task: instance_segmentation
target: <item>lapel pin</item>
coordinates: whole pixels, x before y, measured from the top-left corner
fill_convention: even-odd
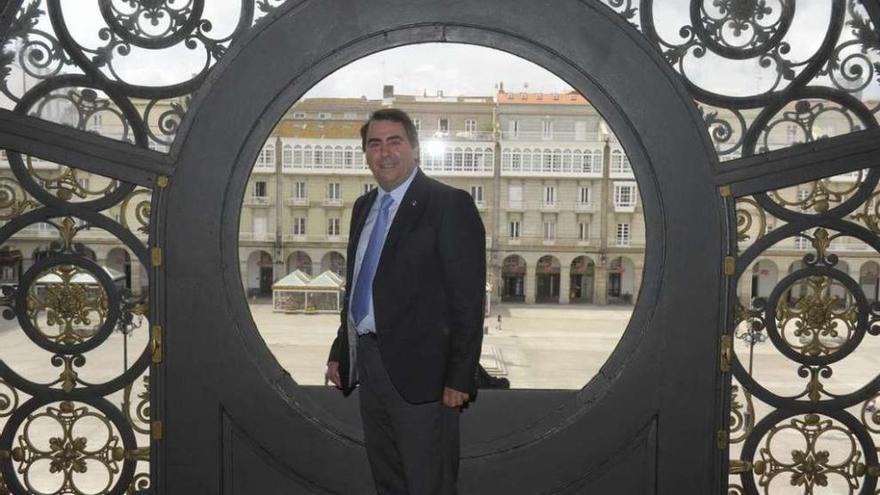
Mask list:
[[[417,201],[415,200],[413,200],[411,204],[411,206],[415,207],[417,205]]]

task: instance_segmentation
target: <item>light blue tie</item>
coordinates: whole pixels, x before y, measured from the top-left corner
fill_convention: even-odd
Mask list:
[[[372,285],[382,250],[387,228],[390,207],[393,203],[393,199],[390,194],[385,194],[382,198],[376,221],[371,232],[369,242],[363,257],[355,287],[351,309],[352,320],[358,325],[368,313],[372,297]]]

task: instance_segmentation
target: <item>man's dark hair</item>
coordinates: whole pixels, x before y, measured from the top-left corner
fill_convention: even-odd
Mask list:
[[[389,121],[401,123],[406,133],[407,139],[412,148],[419,148],[419,143],[418,132],[412,120],[404,111],[394,108],[383,108],[372,113],[366,123],[361,127],[360,132],[362,140],[362,150],[366,152],[366,146],[367,132],[370,124],[374,121]]]

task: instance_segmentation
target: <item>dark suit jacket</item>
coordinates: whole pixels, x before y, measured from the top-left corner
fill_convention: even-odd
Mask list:
[[[373,284],[373,302],[379,349],[385,366],[395,387],[408,402],[417,403],[441,400],[444,385],[473,395],[482,341],[486,273],[485,262],[485,230],[472,198],[468,193],[448,186],[426,176],[418,169],[389,229]],[[329,360],[339,362],[343,391],[347,396],[356,383],[355,361],[356,337],[348,322],[348,309],[357,248],[366,218],[378,194],[376,190],[358,198],[354,205],[347,251],[347,282],[339,330],[331,348]]]

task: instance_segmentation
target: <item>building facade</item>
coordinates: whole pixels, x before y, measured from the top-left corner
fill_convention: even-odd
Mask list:
[[[631,163],[611,130],[589,101],[577,93],[506,92],[502,85],[495,96],[399,95],[386,85],[382,99],[350,98],[311,98],[296,103],[275,127],[256,160],[241,206],[239,252],[243,285],[249,296],[269,295],[273,283],[297,269],[314,276],[328,270],[343,276],[352,206],[357,198],[376,186],[361,152],[360,126],[375,109],[392,106],[403,109],[412,116],[420,135],[420,166],[426,174],[471,193],[486,228],[487,268],[493,302],[629,304],[637,300],[644,263],[646,227]],[[737,286],[743,304],[755,297],[766,297],[779,280],[800,267],[813,242],[807,236],[784,239],[756,262]],[[33,177],[51,193],[86,201],[110,194],[119,185],[99,175],[24,156]],[[89,238],[93,260],[126,276],[126,286],[138,294],[147,284],[146,271],[127,249],[101,230],[81,223],[80,238]],[[13,236],[0,273],[2,283],[13,283],[58,237],[58,227],[39,222]],[[790,207],[816,209],[847,196],[862,179],[857,172],[774,192],[774,200]],[[848,272],[875,301],[880,293],[880,262],[867,245],[849,237],[833,240],[833,249],[843,254],[838,267]],[[750,202],[739,202],[740,247],[773,230],[780,222]],[[142,221],[150,200],[147,190],[133,190],[130,200],[103,213],[136,226]],[[7,208],[25,200],[3,154],[0,158],[0,179],[4,184]],[[798,137],[795,129],[785,128],[768,137],[768,146],[790,146]],[[125,139],[123,126],[116,132],[112,119],[90,123],[103,134]],[[146,227],[136,233],[146,239]],[[829,121],[828,132],[839,126]]]

